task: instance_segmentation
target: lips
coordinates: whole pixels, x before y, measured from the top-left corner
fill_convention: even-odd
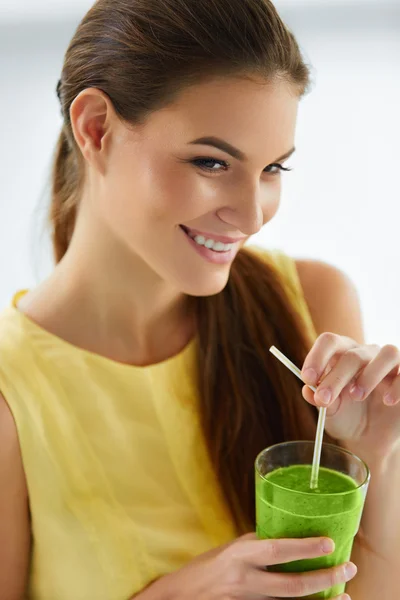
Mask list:
[[[235,238],[204,232],[199,230],[191,229],[183,225],[180,225],[183,231],[188,235],[192,237],[199,236],[212,240],[216,242],[220,242],[226,244],[232,244],[237,243],[245,239],[245,236],[237,238]]]
[[[217,265],[222,265],[231,263],[235,256],[237,249],[234,244],[225,244],[218,242],[216,243],[229,247],[229,249],[221,251],[216,250],[215,247],[209,247],[205,244],[200,243],[192,237],[191,229],[184,227],[180,227],[188,244],[194,249],[194,251],[209,263]]]

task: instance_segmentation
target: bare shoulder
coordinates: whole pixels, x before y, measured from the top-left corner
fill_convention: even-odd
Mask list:
[[[356,286],[350,277],[345,272],[331,264],[322,261],[311,259],[294,259],[305,299],[318,335],[327,331],[350,337],[360,344],[364,343],[363,321],[359,294]]]
[[[0,598],[7,600],[20,600],[24,594],[27,578],[30,549],[30,527],[28,495],[17,431],[13,416],[4,397],[0,393]]]

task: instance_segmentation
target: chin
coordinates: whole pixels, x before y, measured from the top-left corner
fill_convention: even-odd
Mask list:
[[[181,288],[182,293],[190,296],[199,297],[205,297],[217,295],[226,287],[229,277],[229,270],[227,267],[226,271],[217,275],[215,274],[208,277],[203,275],[202,277],[198,275],[190,281],[182,281]]]

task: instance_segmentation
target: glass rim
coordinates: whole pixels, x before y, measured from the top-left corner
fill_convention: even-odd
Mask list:
[[[268,480],[268,478],[261,474],[258,465],[259,460],[261,456],[268,451],[280,446],[307,445],[315,445],[315,441],[305,440],[292,440],[294,441],[281,442],[268,447],[262,450],[257,456],[255,462],[255,469],[260,478],[269,483],[273,486],[282,490],[296,494],[316,497],[316,496],[312,491],[308,492],[293,490],[284,487],[272,481]],[[317,497],[332,496],[343,496],[353,494],[362,488],[369,484],[371,474],[368,466],[365,461],[350,451],[337,445],[323,442],[321,447],[331,448],[339,453],[343,453],[349,455],[363,465],[366,471],[366,476],[363,482],[353,489],[344,492],[324,493],[320,493]],[[286,467],[277,467],[281,469]],[[311,462],[308,466],[312,466]],[[352,478],[349,474],[348,477]]]

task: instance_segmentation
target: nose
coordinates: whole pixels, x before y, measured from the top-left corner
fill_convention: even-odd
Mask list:
[[[259,188],[248,191],[243,191],[239,192],[236,190],[232,195],[229,206],[223,207],[217,211],[218,217],[227,224],[246,235],[252,235],[257,233],[262,227],[264,223],[264,215]]]

